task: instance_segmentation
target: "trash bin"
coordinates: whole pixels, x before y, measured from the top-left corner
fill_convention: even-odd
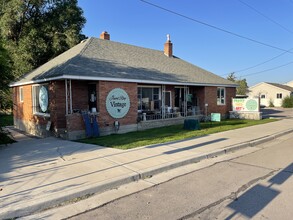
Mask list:
[[[200,128],[200,124],[198,119],[185,119],[184,122],[184,126],[183,128],[187,130],[199,130]]]

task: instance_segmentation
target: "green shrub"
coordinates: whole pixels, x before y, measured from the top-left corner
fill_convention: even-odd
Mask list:
[[[2,129],[2,127],[0,127],[0,145],[5,145],[10,144],[15,142],[11,137],[10,139],[10,135],[9,132]]]
[[[286,96],[282,101],[282,107],[285,108],[293,108],[293,96]]]
[[[274,107],[273,101],[271,99],[269,102],[269,107]]]

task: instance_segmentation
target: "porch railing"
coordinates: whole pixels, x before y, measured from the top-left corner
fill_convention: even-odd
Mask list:
[[[163,115],[161,112],[149,113],[140,113],[138,116],[138,120],[140,121],[144,121],[157,120],[168,119],[192,116],[198,116],[203,115],[202,111],[198,110],[196,111],[189,111],[185,113],[183,112],[175,112],[169,113],[171,112],[165,112]]]

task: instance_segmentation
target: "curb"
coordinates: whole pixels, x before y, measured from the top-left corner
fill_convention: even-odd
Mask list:
[[[131,174],[122,176],[105,181],[102,183],[82,190],[78,192],[68,193],[67,195],[53,198],[50,198],[49,200],[32,205],[28,207],[16,207],[12,210],[7,211],[0,214],[0,219],[8,219],[18,217],[22,217],[30,215],[36,212],[41,212],[51,208],[57,207],[67,203],[74,199],[83,199],[94,194],[103,192],[120,186],[126,184],[140,180],[150,178],[155,175],[164,172],[183,166],[199,162],[203,160],[234,152],[248,147],[254,147],[261,144],[271,141],[285,135],[293,132],[293,129],[288,129],[288,130],[254,140],[226,147],[225,148],[200,155],[193,156],[179,160],[152,167],[138,172],[134,172]]]

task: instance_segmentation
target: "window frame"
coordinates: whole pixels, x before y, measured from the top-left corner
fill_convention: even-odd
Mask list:
[[[23,87],[19,87],[19,102],[23,103],[24,101],[23,91]]]
[[[278,99],[282,99],[282,93],[277,93],[276,98]]]
[[[161,101],[161,88],[160,86],[142,85],[138,85],[137,88],[137,100],[138,102],[137,111],[140,112],[144,111],[144,109],[142,109],[143,104],[142,99],[142,92],[143,94],[142,89],[144,88],[148,88],[152,89],[152,100],[149,101]],[[154,89],[158,89],[158,93],[154,93]],[[154,100],[154,96],[156,96],[159,98],[156,100]]]
[[[39,115],[45,117],[50,117],[50,103],[49,88],[49,84],[36,84],[32,85],[32,109],[33,115]],[[39,93],[40,89],[42,86],[46,86],[47,87],[48,97],[48,105],[47,110],[48,111],[44,112],[39,111],[40,108],[39,103],[39,94],[37,94],[37,92]],[[38,86],[38,91],[36,91],[36,89]]]
[[[226,105],[226,88],[224,87],[217,87],[217,105]],[[218,96],[219,91],[218,93],[219,90],[220,92],[220,96]],[[222,90],[224,94],[222,97]],[[222,102],[223,99],[223,104]]]

